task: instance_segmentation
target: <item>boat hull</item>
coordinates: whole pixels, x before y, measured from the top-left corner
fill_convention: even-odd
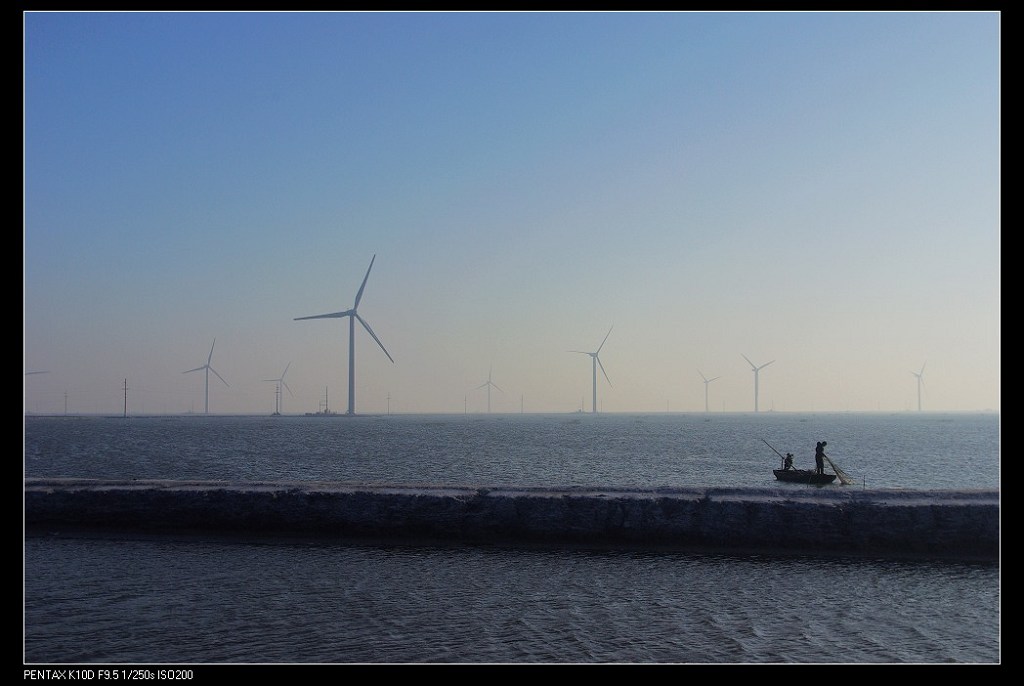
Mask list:
[[[812,470],[792,469],[786,470],[782,468],[773,470],[777,480],[794,483],[800,483],[820,485],[831,483],[835,480],[836,474],[819,474]]]

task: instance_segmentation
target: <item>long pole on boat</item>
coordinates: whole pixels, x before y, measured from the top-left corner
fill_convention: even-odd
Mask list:
[[[783,466],[785,460],[784,456],[770,444],[764,439],[762,437],[762,441],[776,453],[783,461]]]

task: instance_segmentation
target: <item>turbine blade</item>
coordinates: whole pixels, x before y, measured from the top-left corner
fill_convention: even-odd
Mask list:
[[[719,375],[719,377],[715,377],[711,379],[708,380],[708,384],[709,383],[722,377],[720,377]]]
[[[484,388],[488,386],[488,382],[485,382],[480,385],[474,388],[477,389]]]
[[[491,383],[492,386],[501,392],[505,392],[502,389],[495,384]]]
[[[290,366],[291,362],[289,362],[286,366],[282,375],[280,378],[283,384],[283,380]]]
[[[699,369],[698,372],[701,377],[707,384],[708,380]]]
[[[209,367],[209,371],[211,372],[219,378],[225,385],[226,386],[230,386],[212,367]]]
[[[773,360],[763,365],[757,369],[761,369],[765,367],[766,367],[774,362],[776,360]]]
[[[214,338],[210,353],[208,357],[208,361],[207,364],[210,364],[216,340]]]
[[[746,356],[741,353],[741,354],[751,367],[755,370],[757,369],[756,365],[753,364]]]
[[[204,365],[205,366],[197,367],[197,368],[184,371],[183,373],[188,373],[203,370],[207,367]]]
[[[353,315],[363,326],[373,338],[391,361],[394,363],[393,359],[366,321],[353,310]]]
[[[601,369],[601,370],[604,375],[610,386],[612,385],[608,376],[600,360],[600,358],[595,355],[594,359],[597,361],[598,365]]]
[[[310,316],[294,318],[293,320],[306,320],[310,319],[333,318],[341,318],[353,314],[354,310],[346,310],[346,311]]]
[[[599,353],[606,341],[611,332],[612,328],[611,326],[608,332],[602,341],[601,345],[600,345],[595,353],[595,354]]]
[[[281,382],[282,386],[289,391],[289,394],[293,397],[295,397],[293,393],[286,383],[285,383],[282,378]]]
[[[375,254],[371,260],[370,264],[359,289],[356,296],[353,311],[357,309],[365,288],[367,281],[375,259]]]

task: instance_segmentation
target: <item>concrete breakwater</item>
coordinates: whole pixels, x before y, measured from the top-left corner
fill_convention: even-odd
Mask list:
[[[317,482],[251,482],[65,479],[31,478],[24,480],[25,530],[56,532],[78,528],[100,528],[156,533],[204,532],[249,535],[301,535],[503,544],[532,543],[811,554],[905,556],[999,559],[1000,499],[998,490],[919,491],[830,486],[822,488],[530,488],[360,484]]]

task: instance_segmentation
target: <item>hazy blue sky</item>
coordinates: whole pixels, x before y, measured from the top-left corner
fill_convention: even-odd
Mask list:
[[[1000,14],[993,13],[25,13],[24,17],[24,367],[25,403],[27,412],[121,412],[126,378],[130,413],[202,412],[204,375],[182,372],[205,364],[215,338],[212,366],[230,386],[210,376],[211,413],[270,413],[275,405],[275,379],[287,366],[284,412],[317,412],[327,390],[332,410],[346,410],[348,319],[293,320],[350,308],[372,257],[377,256],[358,310],[393,356],[393,364],[363,329],[356,332],[357,412],[486,412],[489,372],[492,412],[591,410],[591,358],[569,350],[594,351],[612,326],[600,357],[612,385],[599,373],[598,408],[605,412],[704,411],[706,375],[712,412],[754,410],[754,375],[744,356],[760,366],[760,411],[916,411],[918,371],[925,365],[922,405],[927,412],[1000,408]]]

